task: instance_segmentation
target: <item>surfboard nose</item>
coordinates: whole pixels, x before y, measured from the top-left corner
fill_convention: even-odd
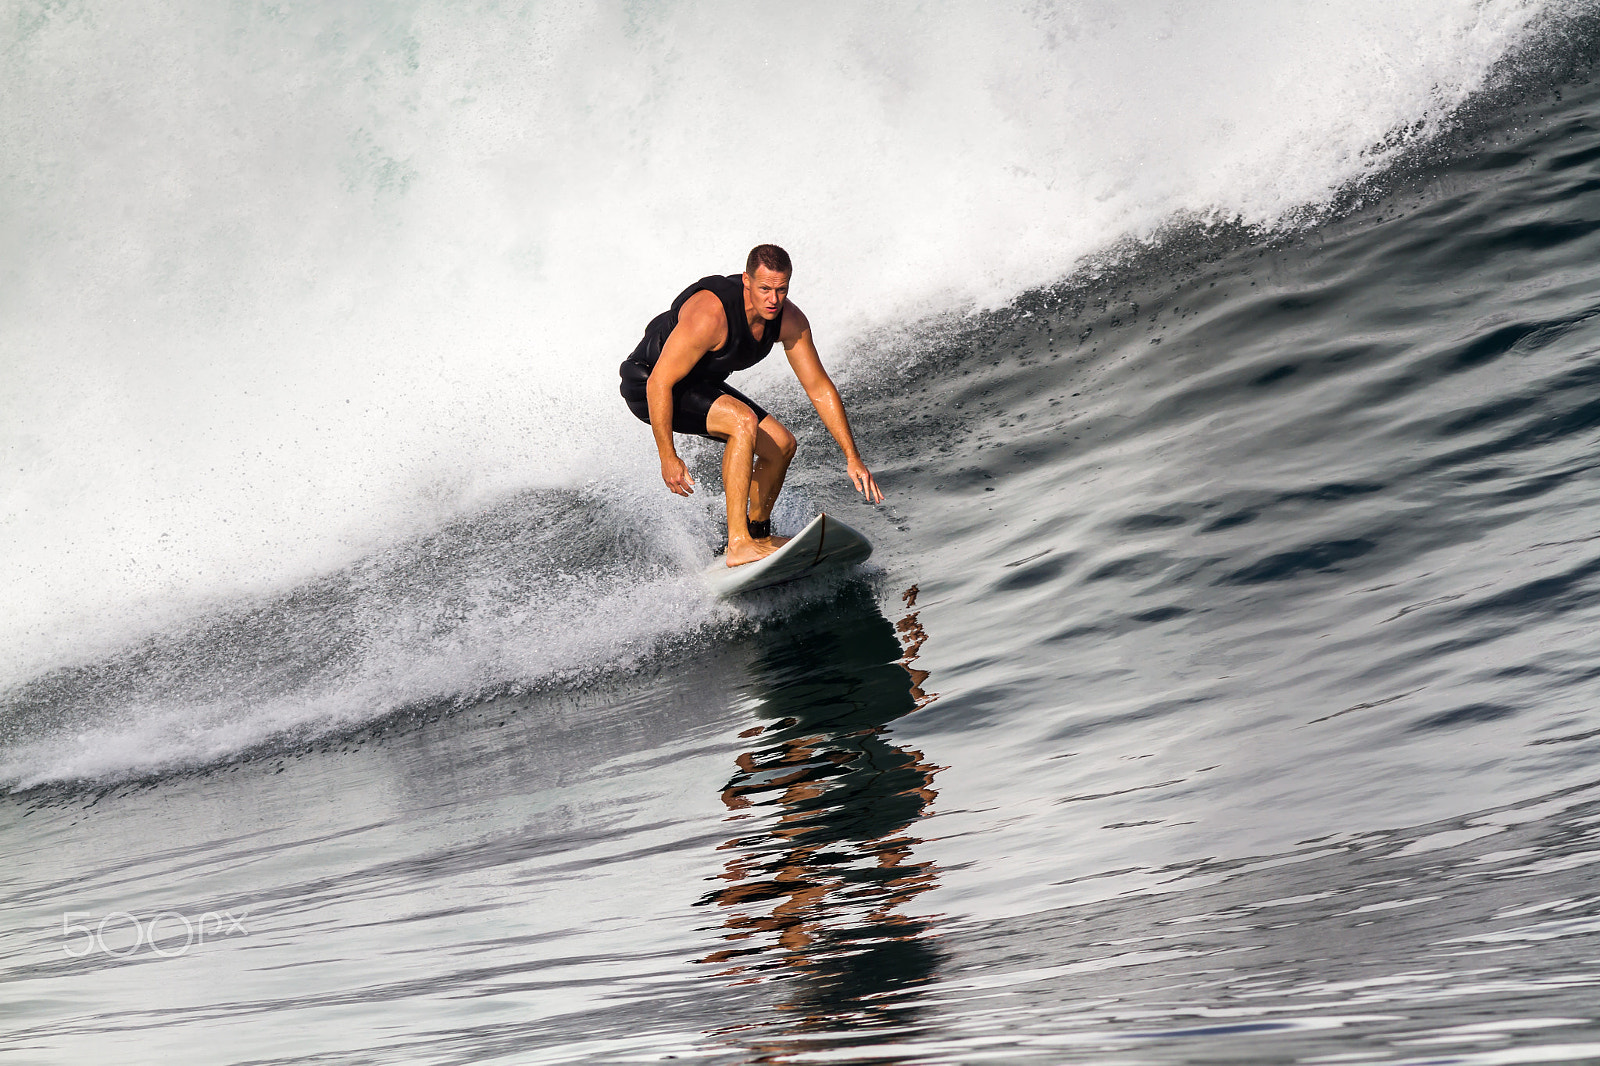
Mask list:
[[[870,557],[873,547],[866,537],[845,523],[820,512],[803,530],[775,552],[763,559],[733,567],[726,566],[724,557],[719,557],[704,574],[706,582],[718,596],[725,598],[758,589],[765,588],[863,562]]]

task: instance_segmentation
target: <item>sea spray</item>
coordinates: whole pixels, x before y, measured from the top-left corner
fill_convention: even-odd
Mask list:
[[[754,8],[738,4],[388,4],[24,3],[2,31],[0,205],[4,486],[0,682],[15,684],[55,665],[85,661],[197,614],[275,593],[531,486],[604,484],[669,539],[681,540],[701,518],[660,498],[649,439],[614,397],[614,367],[645,321],[693,276],[736,267],[754,241],[783,242],[799,263],[792,295],[811,314],[825,358],[873,324],[996,304],[1062,275],[1093,251],[1185,216],[1268,224],[1383,166],[1394,145],[1435,130],[1529,34],[1549,5],[1458,0],[1185,10],[1165,4],[883,4]],[[757,381],[793,389],[765,367]]]

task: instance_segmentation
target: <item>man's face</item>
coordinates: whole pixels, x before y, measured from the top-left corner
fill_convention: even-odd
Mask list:
[[[743,279],[747,299],[763,320],[771,321],[777,318],[787,297],[789,275],[759,265],[753,274],[745,273]]]

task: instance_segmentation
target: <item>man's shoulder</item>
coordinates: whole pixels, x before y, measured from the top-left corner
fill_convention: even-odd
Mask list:
[[[719,337],[727,330],[727,318],[722,302],[715,293],[708,290],[702,290],[690,296],[683,304],[678,315],[678,328],[693,336],[708,340]]]
[[[718,294],[708,289],[701,289],[690,296],[684,303],[679,313],[680,322],[689,317],[702,317],[725,323],[726,315],[723,303]]]
[[[786,347],[798,341],[801,336],[809,329],[809,321],[802,310],[791,301],[785,303],[782,315],[780,334],[780,340]]]

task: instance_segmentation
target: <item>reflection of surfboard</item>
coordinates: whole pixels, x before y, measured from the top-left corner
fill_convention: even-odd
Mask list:
[[[863,535],[837,519],[824,514],[820,514],[797,535],[774,553],[760,560],[735,567],[727,567],[721,555],[705,573],[705,580],[720,597],[727,597],[866,561],[872,551],[872,546]]]

